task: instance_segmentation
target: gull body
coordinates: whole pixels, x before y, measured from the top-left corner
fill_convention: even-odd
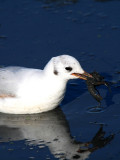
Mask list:
[[[28,68],[20,67],[5,67],[0,69],[0,112],[15,114],[30,114],[43,112],[51,110],[58,106],[61,102],[64,97],[64,93],[65,95],[67,81],[70,79],[82,78],[83,80],[85,77],[85,73],[80,64],[74,57],[67,55],[60,55],[62,56],[53,57],[46,65],[43,70],[37,69]],[[89,76],[89,74],[86,75]]]

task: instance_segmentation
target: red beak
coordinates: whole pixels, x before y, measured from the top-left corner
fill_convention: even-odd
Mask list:
[[[87,77],[93,78],[94,77],[90,74],[86,72],[82,73],[84,74],[74,73],[72,73],[72,75],[84,80],[87,80]]]

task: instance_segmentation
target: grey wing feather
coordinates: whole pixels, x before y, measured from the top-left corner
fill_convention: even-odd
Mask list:
[[[18,85],[18,80],[19,76],[18,78],[17,74],[19,71],[20,69],[21,71],[21,67],[4,67],[6,68],[1,68],[0,71],[0,94],[6,94],[15,95]]]

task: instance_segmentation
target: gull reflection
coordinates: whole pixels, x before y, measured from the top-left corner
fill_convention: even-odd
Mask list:
[[[114,138],[114,135],[111,135],[105,138],[104,139],[105,132],[104,132],[102,127],[100,127],[99,131],[95,134],[93,138],[91,136],[91,140],[88,142],[80,143],[82,142],[77,142],[71,137],[68,124],[63,113],[60,109],[61,108],[58,108],[52,111],[40,114],[28,115],[16,115],[0,114],[0,137],[2,142],[6,142],[10,140],[13,141],[22,140],[26,139],[29,146],[30,145],[36,145],[40,147],[41,143],[49,147],[50,152],[54,155],[55,158],[59,158],[61,160],[66,159],[70,160],[75,159],[84,160],[88,158],[91,153],[99,148],[103,147],[108,143]]]

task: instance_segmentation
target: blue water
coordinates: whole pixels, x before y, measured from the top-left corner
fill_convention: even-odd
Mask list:
[[[101,94],[104,98],[102,102],[103,112],[92,113],[88,109],[99,105],[88,92],[84,81],[76,80],[69,81],[65,97],[59,109],[46,113],[34,115],[10,115],[0,114],[0,159],[8,160],[24,159],[22,160],[31,159],[41,160],[48,159],[77,159],[84,160],[88,158],[90,160],[113,160],[120,159],[120,151],[119,147],[120,135],[120,129],[119,125],[120,119],[120,53],[119,45],[120,39],[120,1],[104,0],[37,0],[26,0],[16,1],[0,0],[0,65],[9,66],[22,66],[42,69],[51,57],[63,54],[68,54],[77,58],[80,62],[82,66],[87,72],[91,72],[95,70],[102,74],[111,84],[111,91],[110,93],[106,87],[100,87],[99,90]],[[105,133],[101,138],[98,143],[93,144],[93,138],[102,126]],[[86,147],[86,142],[90,142],[90,146]],[[109,139],[111,135],[113,138]],[[91,147],[93,150],[89,151]],[[77,152],[81,149],[81,152]]]

